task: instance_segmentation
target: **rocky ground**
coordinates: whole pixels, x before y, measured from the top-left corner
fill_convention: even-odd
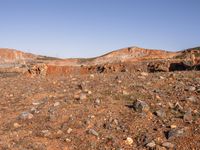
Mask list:
[[[200,71],[182,71],[180,72],[158,72],[154,73],[138,72],[134,73],[126,72],[77,75],[72,75],[48,77],[36,77],[32,78],[16,74],[0,74],[0,149],[5,150],[89,150],[143,150],[147,149],[158,150],[174,149],[181,150],[196,150],[200,149]]]

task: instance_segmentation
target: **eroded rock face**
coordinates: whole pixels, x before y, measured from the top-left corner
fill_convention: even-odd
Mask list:
[[[33,67],[29,68],[27,73],[29,73],[29,75],[34,76],[38,75],[45,76],[47,75],[47,67],[48,69],[47,65],[43,64],[41,65],[34,65]]]
[[[0,48],[0,64],[3,65],[1,64],[16,63],[25,63],[26,61],[30,61],[35,59],[36,57],[36,55],[31,54],[22,52],[20,51],[15,50],[11,49],[4,49]]]
[[[199,51],[188,51],[188,50],[180,52],[170,52],[159,50],[152,50],[135,47],[126,48],[114,51],[96,58],[74,59],[60,59],[51,57],[39,56],[31,54],[24,53],[19,51],[7,49],[0,49],[0,68],[18,68],[18,72],[24,73],[33,76],[39,76],[37,75],[46,76],[57,76],[59,75],[64,76],[74,74],[102,73],[127,72],[133,73],[138,71],[145,72],[166,72],[173,71],[196,70],[200,70],[199,59]]]
[[[169,70],[169,66],[170,66],[169,62],[163,62],[165,61],[161,62],[153,62],[148,64],[148,68],[149,72],[168,72]]]
[[[123,64],[105,64],[101,65],[97,65],[88,67],[88,71],[90,72],[99,73],[104,73],[119,72],[125,72],[126,70],[126,66]]]

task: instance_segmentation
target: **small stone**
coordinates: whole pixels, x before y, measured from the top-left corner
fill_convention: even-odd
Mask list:
[[[161,145],[164,147],[169,148],[174,148],[175,147],[174,144],[173,144],[169,142],[165,142]]]
[[[133,139],[131,137],[127,137],[126,141],[125,139],[125,144],[128,145],[132,145],[133,143]]]
[[[191,123],[193,122],[193,115],[192,117],[191,109],[190,109],[184,114],[183,118],[184,122]]]
[[[70,127],[67,131],[68,135],[69,134],[73,131],[72,130]]]
[[[89,129],[88,132],[88,133],[98,137],[99,136],[98,132],[93,129]]]
[[[156,145],[155,141],[151,141],[151,142],[146,145],[146,146],[150,148],[154,148]]]
[[[75,101],[76,100],[80,100],[80,96],[77,92],[74,96]]]
[[[101,102],[100,99],[97,99],[94,101],[95,105],[100,105]]]
[[[92,119],[96,117],[94,115],[90,115],[89,114],[88,118]]]
[[[66,137],[65,142],[71,142],[71,139],[67,138]]]
[[[121,80],[117,80],[118,83],[122,83],[122,81]]]
[[[166,148],[158,145],[157,144],[155,149],[158,150],[166,150]]]
[[[177,128],[177,126],[175,125],[170,125],[170,128],[173,129]]]
[[[37,113],[39,113],[39,111],[34,107],[32,107],[30,111],[32,114]]]
[[[158,137],[160,136],[156,137],[153,141],[157,144],[155,145],[163,143],[165,139],[162,137]]]
[[[143,80],[147,78],[144,76],[138,76],[139,79],[143,79]]]
[[[63,134],[63,131],[62,130],[58,130],[57,133],[59,135]]]
[[[92,94],[92,91],[90,91],[86,92],[90,95]]]
[[[159,76],[159,78],[163,80],[164,79],[166,78],[162,76]]]
[[[157,98],[155,99],[161,100],[161,97],[158,95],[154,96]],[[162,105],[161,102],[160,104]]]
[[[196,97],[192,96],[188,97],[185,99],[186,101],[195,102],[197,101]]]
[[[25,120],[26,119],[32,119],[33,118],[33,114],[32,114],[28,112],[22,112],[19,117],[19,119]]]
[[[146,72],[141,72],[141,75],[143,76],[147,76],[150,75]]]
[[[87,98],[86,94],[82,93],[80,95],[80,100],[86,100]]]
[[[60,105],[60,102],[56,102],[55,104],[54,102],[54,107],[56,107]]]
[[[77,80],[77,78],[73,78],[70,80],[75,81]]]
[[[21,125],[17,123],[15,123],[12,125],[16,128],[22,127],[21,126]]]
[[[40,105],[40,102],[33,102],[32,104],[36,106],[36,105]]]
[[[49,130],[42,130],[41,132],[45,138],[46,137],[49,136],[51,133],[50,134]]]
[[[184,129],[173,129],[169,131],[166,133],[166,138],[169,139],[174,137],[178,137],[183,135],[184,133]]]
[[[129,93],[127,91],[123,90],[122,93],[124,95],[129,95]]]
[[[178,111],[182,111],[183,109],[183,108],[178,102],[174,105],[174,109]]]
[[[90,74],[90,77],[93,78],[94,78],[94,74]]]
[[[155,112],[156,116],[157,116],[161,118],[165,118],[166,117],[166,113],[162,110],[159,110]]]
[[[113,121],[115,124],[116,125],[120,124],[119,123],[117,119],[114,119]]]
[[[189,86],[184,90],[192,92],[196,90],[196,87],[192,86]]]
[[[137,101],[133,103],[133,109],[134,107],[135,111],[140,112],[146,112],[150,110],[148,109],[150,109],[148,104],[146,102],[139,100],[137,100]]]
[[[160,90],[158,89],[154,89],[153,92],[156,93],[160,93]]]
[[[174,107],[173,103],[169,102],[168,101],[169,108],[171,109],[175,108]]]

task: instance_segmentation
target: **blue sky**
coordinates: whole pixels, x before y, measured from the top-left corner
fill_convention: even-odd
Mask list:
[[[0,0],[0,47],[9,48],[13,48],[33,53],[45,55],[69,58],[70,57],[90,57],[97,56],[116,49],[131,46],[137,46],[147,48],[164,49],[173,51],[174,50],[179,50],[191,47],[200,46],[200,0]]]

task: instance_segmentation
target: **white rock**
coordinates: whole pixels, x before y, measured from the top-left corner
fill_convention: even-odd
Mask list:
[[[126,141],[125,139],[125,144],[130,145],[134,144],[133,143],[133,139],[131,137],[127,137]]]

